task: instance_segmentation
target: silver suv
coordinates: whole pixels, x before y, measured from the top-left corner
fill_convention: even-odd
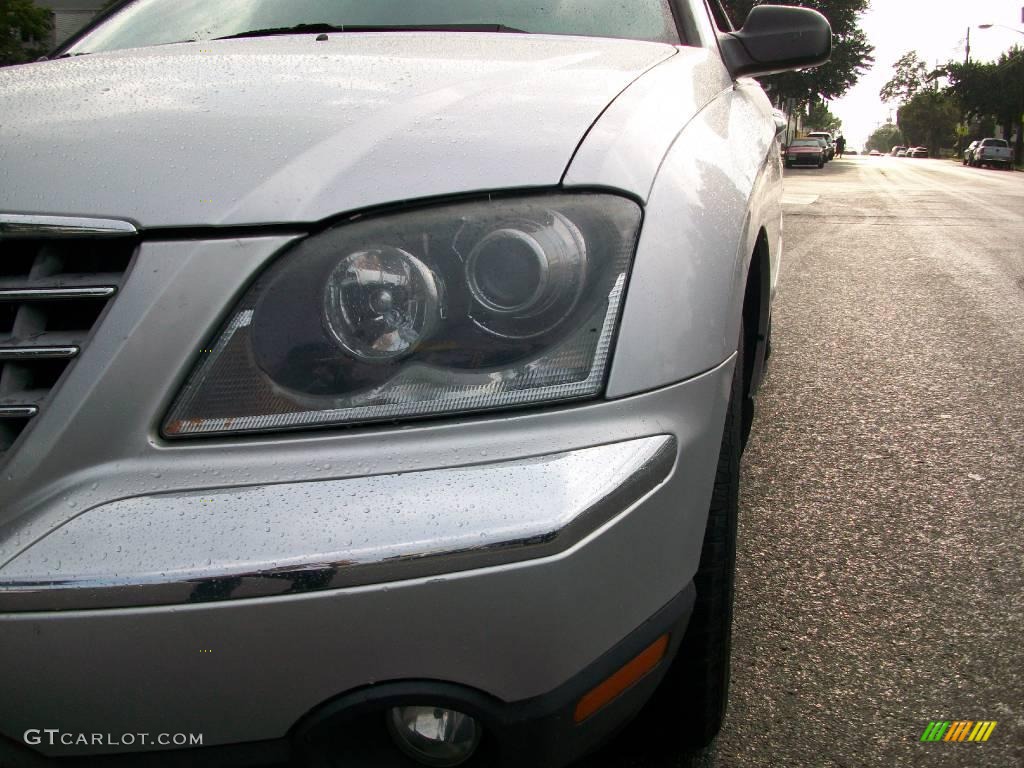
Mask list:
[[[118,4],[48,61],[0,70],[0,622],[0,755],[96,756],[132,752],[224,764],[245,745],[298,759],[327,749],[337,728],[354,727],[353,745],[387,733],[381,749],[429,765],[561,765],[596,746],[653,696],[667,731],[690,743],[707,743],[719,729],[726,704],[740,454],[769,347],[771,307],[782,252],[780,128],[754,75],[824,62],[832,44],[827,21],[807,9],[756,7],[741,30],[721,29],[698,0],[570,0],[556,4],[501,0],[137,0]]]

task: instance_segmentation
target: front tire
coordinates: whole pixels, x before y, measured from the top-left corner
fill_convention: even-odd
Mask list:
[[[744,339],[741,331],[727,412],[698,570],[694,578],[696,598],[693,612],[677,655],[652,701],[651,716],[660,732],[681,740],[687,747],[702,748],[710,744],[721,729],[725,717],[730,679],[730,666],[742,435]]]

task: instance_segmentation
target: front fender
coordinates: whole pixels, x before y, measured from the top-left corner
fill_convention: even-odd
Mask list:
[[[675,383],[716,367],[735,352],[748,270],[759,234],[765,230],[771,252],[773,280],[777,271],[781,224],[781,165],[770,103],[759,86],[743,84],[719,94],[678,136],[665,157],[651,190],[607,390],[608,398],[621,397]]]

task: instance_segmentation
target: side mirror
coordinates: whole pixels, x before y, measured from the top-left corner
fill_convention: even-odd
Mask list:
[[[788,127],[788,116],[779,109],[773,109],[773,118],[775,123],[777,136],[783,133]]]
[[[821,65],[830,59],[832,45],[832,32],[828,21],[823,15],[811,9],[789,6],[757,5],[751,10],[741,30],[720,34],[719,39],[725,63],[733,77],[758,76]]]

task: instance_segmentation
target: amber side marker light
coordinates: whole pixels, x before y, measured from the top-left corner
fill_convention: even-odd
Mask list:
[[[577,724],[582,722],[614,700],[658,665],[665,656],[669,642],[669,635],[665,634],[607,679],[582,697],[575,708],[574,719]]]

